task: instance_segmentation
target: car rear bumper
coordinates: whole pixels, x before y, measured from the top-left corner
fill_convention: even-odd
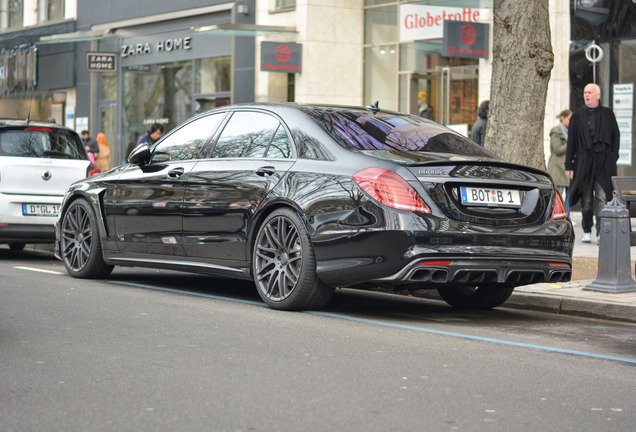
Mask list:
[[[14,242],[33,243],[53,243],[55,240],[55,234],[54,225],[43,225],[21,224],[7,224],[5,225],[0,225],[0,243]]]
[[[516,286],[545,282],[563,282],[571,280],[573,233],[570,226],[564,225],[564,230],[558,235],[551,233],[528,235],[501,234],[496,236],[456,234],[442,236],[438,234],[388,231],[369,232],[358,236],[339,236],[338,240],[313,242],[317,259],[317,275],[326,283],[333,286],[345,286],[368,282],[389,287],[437,288],[447,284],[463,284],[476,286],[482,284],[496,284]]]

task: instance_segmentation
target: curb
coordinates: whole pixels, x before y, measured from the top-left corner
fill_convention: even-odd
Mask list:
[[[636,306],[629,304],[612,303],[595,300],[594,301],[567,297],[553,296],[547,296],[543,294],[521,293],[514,292],[511,296],[501,307],[507,307],[519,309],[533,310],[571,316],[594,318],[633,323],[636,323]]]
[[[566,316],[592,318],[628,323],[636,323],[636,305],[630,304],[615,303],[596,300],[583,299],[564,296],[530,293],[513,291],[511,297],[499,308],[507,308],[545,312]],[[404,292],[401,294],[433,300],[443,301],[435,290],[421,290],[412,292]]]

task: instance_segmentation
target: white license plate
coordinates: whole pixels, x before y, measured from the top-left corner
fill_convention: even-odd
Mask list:
[[[60,205],[56,204],[22,204],[22,212],[24,216],[46,216],[57,217],[59,214]]]
[[[469,187],[461,187],[461,201],[464,205],[475,206],[508,207],[519,208],[521,205],[521,196],[519,190],[497,189]]]

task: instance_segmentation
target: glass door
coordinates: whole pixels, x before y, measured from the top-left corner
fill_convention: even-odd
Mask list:
[[[466,65],[464,66],[445,66],[422,72],[411,73],[408,82],[408,105],[410,113],[425,116],[432,112],[432,120],[445,125],[472,125],[476,119],[476,112],[478,104],[478,65]]]
[[[110,150],[110,159],[107,166],[111,167],[120,164],[121,160],[121,152],[119,148],[116,124],[116,102],[102,102],[98,103],[98,126],[97,130],[91,132],[93,138],[96,138],[98,133],[104,133],[108,142]]]

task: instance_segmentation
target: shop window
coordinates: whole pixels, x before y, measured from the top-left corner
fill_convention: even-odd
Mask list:
[[[157,163],[172,161],[189,160],[198,158],[202,148],[216,129],[224,117],[224,112],[199,118],[181,127],[162,140],[153,151],[152,162]]]
[[[231,89],[231,65],[230,56],[207,58],[196,61],[195,72],[196,77],[195,85],[196,93],[203,94],[209,94],[223,92],[229,92]]]
[[[193,112],[192,83],[192,61],[185,61],[156,65],[144,65],[125,68],[123,76],[123,123],[127,141],[137,138],[148,130],[153,123],[163,124],[166,133],[191,117]]]
[[[365,44],[376,44],[381,43],[394,42],[398,40],[398,31],[397,22],[398,18],[396,5],[391,6],[365,9]]]
[[[222,132],[217,142],[213,151],[212,157],[217,158],[240,157],[264,157],[266,150],[273,138],[275,133],[279,127],[280,123],[277,119],[267,114],[256,112],[235,112]]]
[[[382,101],[380,107],[386,109],[398,109],[396,93],[397,85],[396,63],[397,61],[397,45],[385,45],[365,48],[364,53],[364,90],[365,100],[373,101],[377,100]]]

